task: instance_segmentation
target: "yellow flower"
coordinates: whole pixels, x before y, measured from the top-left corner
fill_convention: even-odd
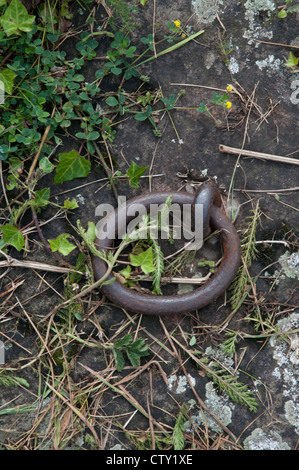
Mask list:
[[[230,85],[227,86],[227,91],[230,92],[233,90],[232,86]]]
[[[232,104],[230,101],[227,101],[226,104],[226,108],[229,109],[231,108]]]
[[[177,21],[174,21],[174,25],[178,28],[180,27],[181,23],[179,20],[175,20]]]

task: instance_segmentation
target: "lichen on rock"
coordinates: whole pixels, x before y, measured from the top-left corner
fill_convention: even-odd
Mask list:
[[[256,428],[244,441],[244,449],[247,450],[291,450],[287,443],[283,442],[282,438],[277,432],[273,431],[264,432],[261,428]]]
[[[223,5],[223,0],[213,1],[215,0],[192,0],[192,6],[195,13],[201,23],[206,23],[204,24],[212,23],[215,19],[220,5]]]
[[[282,397],[288,400],[284,404],[285,416],[286,420],[295,428],[295,432],[299,435],[299,408],[298,404],[299,400],[299,340],[298,336],[299,322],[299,313],[292,313],[289,317],[279,320],[277,324],[277,331],[279,335],[271,337],[270,344],[274,349],[273,356],[277,363],[278,367],[274,369],[273,376],[282,383],[283,392]]]
[[[264,27],[264,24],[260,24],[260,14],[263,13],[266,15],[266,18],[270,18],[271,14],[276,8],[276,6],[274,2],[270,0],[247,0],[244,5],[245,9],[245,18],[248,22],[248,28],[245,32],[243,36],[244,38],[249,39],[249,45],[254,41],[252,40],[262,37],[270,39],[273,37],[273,33]],[[258,47],[258,43],[256,43],[256,47]]]

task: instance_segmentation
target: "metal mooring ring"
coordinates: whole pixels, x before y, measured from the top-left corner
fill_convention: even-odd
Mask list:
[[[99,251],[108,252],[113,246],[114,241],[117,237],[119,227],[128,224],[135,216],[128,217],[127,213],[132,204],[140,204],[146,207],[147,212],[151,204],[164,204],[168,196],[172,196],[172,203],[182,205],[187,204],[191,205],[198,204],[203,204],[203,227],[204,236],[211,231],[219,230],[219,236],[222,248],[222,261],[217,270],[205,284],[186,294],[158,296],[145,293],[141,293],[123,285],[116,277],[113,283],[104,284],[100,289],[103,293],[112,303],[130,312],[151,315],[160,315],[184,313],[200,309],[210,304],[220,296],[228,288],[236,274],[241,262],[241,251],[239,238],[236,229],[220,207],[219,189],[215,190],[215,184],[211,182],[203,183],[200,191],[194,195],[184,192],[165,192],[151,193],[134,198],[119,206],[108,218],[105,225],[105,235],[98,233],[95,245]],[[102,279],[107,270],[107,263],[98,257],[93,256],[93,267],[96,280]],[[107,280],[112,280],[115,276],[111,273]]]

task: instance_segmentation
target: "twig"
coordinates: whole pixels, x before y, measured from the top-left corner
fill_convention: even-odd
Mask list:
[[[254,98],[255,94],[258,84],[255,84],[254,89],[252,93],[252,98],[248,95],[249,107],[248,113],[246,118],[244,134],[242,144],[242,148],[243,150],[245,144],[248,131],[249,121],[249,120],[254,102]],[[238,157],[236,162],[234,168],[232,176],[230,183],[228,194],[228,201],[230,198],[231,194],[233,190],[234,184],[235,175],[239,162],[242,153],[238,153]]]
[[[2,162],[2,160],[0,160],[0,175],[2,188],[5,200],[10,213],[12,216],[12,210],[10,206],[8,198],[6,192],[6,190],[3,177]]]
[[[34,171],[36,166],[41,152],[44,144],[46,140],[48,135],[51,128],[51,125],[48,125],[46,128],[39,147],[38,151],[35,156],[31,166],[26,180],[26,184],[28,184]],[[52,112],[51,118],[53,117],[56,109],[55,106]]]
[[[52,265],[44,263],[34,262],[36,261],[20,260],[9,257],[9,259],[0,261],[0,268],[9,267],[16,267],[34,269],[45,271],[53,272],[64,273],[74,272],[82,274],[84,274],[74,269],[57,266]]]
[[[94,146],[101,163],[110,181],[111,186],[113,190],[116,200],[118,200],[118,194],[116,188],[116,187],[112,178],[113,176],[112,170],[110,169],[106,163],[104,158],[99,148],[95,142],[94,141]]]
[[[221,144],[219,147],[220,152],[228,153],[237,155],[241,155],[255,158],[267,160],[271,160],[283,163],[299,165],[299,160],[288,157],[286,157],[275,155],[267,154],[259,152],[251,151],[238,148],[235,148],[227,146]]]
[[[162,277],[161,280],[162,283],[171,283],[192,284],[201,284],[205,282],[210,278],[211,274],[212,273],[208,273],[207,275],[203,277],[195,278],[181,277],[183,278],[177,277]],[[150,276],[148,277],[137,278],[137,277],[132,276],[128,278],[130,280],[134,280],[140,282],[145,281],[143,282],[147,282],[151,280]]]
[[[156,0],[154,0],[153,5],[153,19],[152,23],[153,23],[152,27],[152,31],[153,41],[152,40],[154,55],[156,59],[157,57],[157,55],[155,43],[155,26],[156,8]]]
[[[234,189],[235,191],[246,192],[251,193],[249,192],[258,193],[263,192],[271,194],[282,193],[292,191],[298,191],[299,189],[299,187],[289,187],[291,188],[279,189],[260,189],[256,190],[238,189]]]
[[[208,89],[217,91],[226,92],[227,90],[219,88],[207,86],[195,84],[177,83],[170,83],[170,85],[175,86],[193,87],[196,87]]]
[[[73,188],[68,189],[58,193],[56,193],[51,196],[52,198],[56,196],[77,190],[86,186],[87,186],[100,182],[107,181],[105,182],[110,181],[110,177],[105,177],[98,179],[81,185]],[[160,174],[148,175],[144,175],[140,176],[141,179],[152,178],[164,176],[166,174],[162,173]],[[124,175],[119,176],[115,175],[114,177],[115,179],[124,180],[128,179],[130,178]]]
[[[270,42],[266,41],[256,40],[258,39],[252,39],[256,42],[259,42],[260,43],[272,45],[284,47],[288,47],[294,49],[299,49],[299,46],[290,45],[286,44]]]

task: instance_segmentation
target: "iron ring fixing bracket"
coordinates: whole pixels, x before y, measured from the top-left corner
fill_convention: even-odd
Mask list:
[[[217,270],[205,284],[186,294],[158,296],[153,294],[141,293],[123,285],[117,278],[111,283],[101,286],[100,290],[112,303],[130,312],[149,315],[179,314],[198,310],[210,304],[226,291],[237,273],[241,260],[241,248],[237,231],[222,209],[221,205],[219,189],[214,181],[206,181],[195,195],[185,192],[157,192],[139,196],[128,201],[123,206],[119,206],[109,217],[105,227],[105,235],[98,233],[95,243],[97,249],[106,253],[113,247],[114,240],[117,238],[118,228],[129,223],[135,216],[127,217],[127,211],[134,204],[143,204],[148,212],[151,204],[164,204],[168,196],[172,196],[172,203],[181,205],[188,204],[194,206],[198,204],[203,204],[203,236],[205,237],[212,231],[219,230],[219,237],[222,249],[222,260]],[[95,278],[97,280],[101,279],[107,271],[107,263],[98,257],[93,256],[92,260]],[[110,274],[107,280],[113,280],[114,275]]]

